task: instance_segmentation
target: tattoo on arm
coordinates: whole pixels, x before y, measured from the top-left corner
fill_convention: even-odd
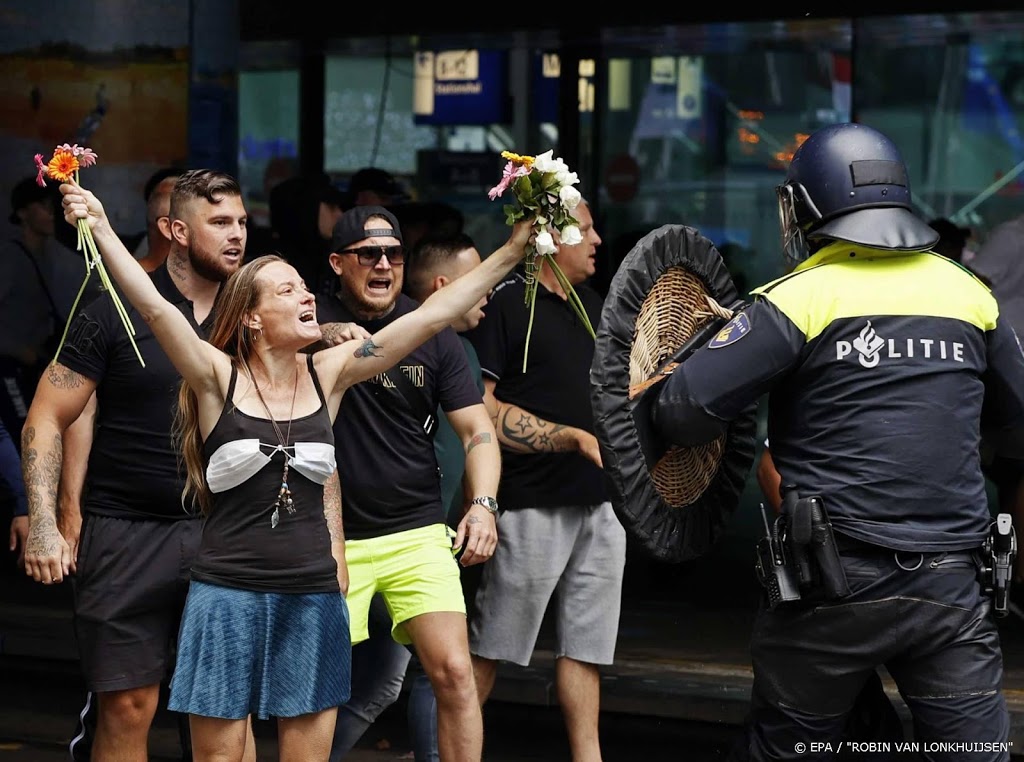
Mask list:
[[[567,452],[576,451],[576,441],[571,427],[547,421],[517,406],[499,402],[499,410],[496,422],[499,442],[515,452],[526,453]]]
[[[337,469],[324,485],[324,513],[332,543],[345,541],[342,518],[342,503],[340,481]]]
[[[341,335],[343,327],[342,323],[328,323],[326,324],[321,324],[322,342],[328,347],[343,343],[344,340]]]
[[[374,351],[381,348],[378,344],[377,346],[372,339],[366,339],[360,347],[356,349],[353,356],[357,358],[363,358],[371,356],[378,357],[383,356]]]
[[[466,448],[466,454],[468,455],[478,445],[491,443],[492,439],[490,433],[479,433],[473,436]]]
[[[22,433],[22,468],[28,503],[30,520],[40,521],[49,518],[55,521],[58,489],[60,479],[62,456],[62,437],[60,433],[56,433],[50,446],[41,453],[35,442],[36,432],[34,427],[28,425]]]
[[[299,350],[306,354],[311,354],[331,348],[336,345],[344,342],[338,338],[339,324],[333,323],[328,324],[321,324],[321,339]]]
[[[49,363],[47,366],[47,378],[54,387],[61,389],[74,389],[79,388],[83,384],[85,380],[83,376],[58,363]]]

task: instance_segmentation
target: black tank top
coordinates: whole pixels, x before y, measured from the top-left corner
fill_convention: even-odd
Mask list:
[[[336,561],[331,554],[330,539],[324,513],[323,487],[290,467],[288,477],[295,512],[279,508],[276,527],[272,519],[281,484],[285,453],[276,448],[280,444],[272,421],[244,414],[234,406],[233,399],[238,369],[233,367],[224,407],[216,425],[203,444],[206,464],[221,445],[239,440],[258,438],[263,452],[272,454],[270,462],[240,484],[212,495],[211,509],[204,521],[200,551],[191,571],[194,580],[255,591],[293,593],[338,592]],[[308,368],[321,403],[317,412],[292,420],[288,446],[300,441],[334,445],[332,426],[323,392],[309,355]],[[277,422],[283,433],[288,422]]]

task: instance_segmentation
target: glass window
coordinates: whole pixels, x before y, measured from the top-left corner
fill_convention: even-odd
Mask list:
[[[329,56],[326,63],[324,160],[326,172],[342,175],[350,175],[362,167],[377,166],[400,176],[410,177],[416,172],[417,151],[436,147],[438,139],[435,128],[415,125],[413,119],[413,60],[411,55],[397,56]]]
[[[276,183],[293,175],[297,170],[299,131],[299,73],[296,68],[273,71],[242,71],[239,75],[239,179],[249,215],[254,225],[269,226],[268,192]]]
[[[858,20],[855,29],[854,99],[857,119],[889,134],[898,144],[909,166],[915,203],[926,218],[944,217],[971,230],[975,240],[967,245],[976,247],[996,224],[1021,213],[1020,193],[1024,188],[1024,140],[1021,135],[1024,106],[1024,13],[992,13],[984,14],[926,15]]]
[[[849,119],[850,24],[842,20],[827,21],[724,24],[654,29],[614,30],[606,34],[604,117],[599,165],[607,281],[638,238],[662,224],[686,224],[698,229],[718,246],[742,291],[782,273],[774,190],[796,145],[816,127]]]

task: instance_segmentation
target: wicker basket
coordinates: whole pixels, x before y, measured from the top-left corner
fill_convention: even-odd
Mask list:
[[[658,279],[644,301],[637,317],[634,337],[630,354],[630,386],[640,386],[659,370],[668,358],[711,318],[709,293],[700,279],[684,267],[676,266],[667,269]],[[660,459],[651,472],[652,481],[664,501],[672,507],[681,508],[694,503],[706,490],[717,472],[724,452],[725,436],[710,443],[696,447],[671,447]]]

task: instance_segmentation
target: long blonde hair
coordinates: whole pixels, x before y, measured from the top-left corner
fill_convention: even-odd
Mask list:
[[[231,356],[234,364],[241,366],[251,376],[249,361],[254,351],[256,335],[245,322],[258,304],[260,293],[257,275],[266,266],[272,263],[285,261],[281,256],[265,255],[257,258],[243,266],[226,281],[217,298],[215,305],[215,320],[208,340],[210,344]],[[188,509],[190,496],[194,504],[198,503],[203,515],[208,514],[212,503],[211,494],[206,480],[203,447],[204,443],[199,428],[198,401],[195,393],[184,379],[180,385],[172,433],[176,448],[185,470],[186,478],[182,494],[182,504]]]

